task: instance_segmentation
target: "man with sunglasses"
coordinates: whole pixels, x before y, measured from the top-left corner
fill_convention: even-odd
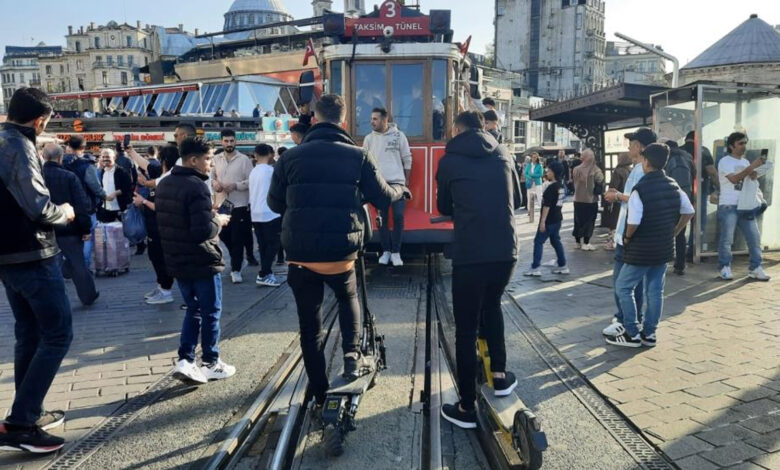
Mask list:
[[[761,268],[762,259],[760,235],[756,219],[738,215],[737,208],[743,182],[746,178],[757,179],[755,170],[766,162],[764,158],[757,158],[751,163],[745,157],[748,140],[746,134],[739,132],[734,132],[728,136],[726,143],[728,152],[718,163],[718,172],[721,191],[718,204],[719,235],[718,254],[720,277],[724,280],[733,280],[733,274],[731,269],[732,253],[732,247],[736,227],[740,228],[749,250],[749,277],[761,281],[769,281],[770,277]]]

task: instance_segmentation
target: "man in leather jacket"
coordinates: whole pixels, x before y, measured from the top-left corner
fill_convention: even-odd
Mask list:
[[[22,88],[14,93],[8,109],[8,121],[0,126],[0,210],[7,226],[15,229],[0,231],[0,273],[15,320],[15,399],[10,413],[0,427],[0,447],[41,453],[56,451],[64,445],[64,439],[48,434],[43,428],[49,429],[64,422],[64,411],[44,411],[43,401],[72,340],[71,308],[57,258],[60,251],[56,243],[54,226],[64,227],[76,217],[70,204],[55,205],[51,200],[42,175],[42,162],[35,148],[36,137],[44,131],[52,112],[48,96],[38,89]]]

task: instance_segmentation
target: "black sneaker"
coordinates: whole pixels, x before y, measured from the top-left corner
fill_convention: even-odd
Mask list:
[[[441,411],[442,417],[453,424],[464,429],[475,429],[477,426],[477,421],[476,410],[461,411],[458,403],[453,404],[446,404],[442,406]]]
[[[15,426],[4,423],[0,425],[0,450],[9,451],[21,451],[35,453],[49,453],[54,452],[60,449],[64,446],[64,439],[50,434],[35,426],[31,427]]]
[[[361,362],[361,356],[359,352],[352,352],[344,355],[344,371],[342,375],[345,379],[356,379],[359,375],[359,371]]]
[[[654,347],[656,344],[656,336],[657,335],[653,334],[647,336],[643,333],[640,333],[641,342],[643,346],[650,347]]]
[[[50,410],[44,411],[40,418],[36,421],[36,425],[45,431],[55,428],[62,425],[65,420],[65,412],[61,410]]]
[[[640,335],[638,334],[632,337],[627,332],[623,332],[622,334],[614,336],[604,336],[607,343],[612,345],[624,347],[637,348],[641,347],[642,343]]]
[[[493,381],[494,395],[500,397],[507,396],[511,394],[517,385],[516,376],[511,372],[507,371],[504,378],[499,378],[493,377]]]

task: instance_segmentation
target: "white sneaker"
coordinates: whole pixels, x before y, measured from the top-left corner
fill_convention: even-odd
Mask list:
[[[209,381],[199,367],[193,362],[188,361],[185,359],[180,359],[174,368],[174,377],[185,382],[192,382],[204,384]]]
[[[391,256],[391,262],[393,266],[398,267],[403,266],[403,262],[401,258],[400,253],[392,253]]]
[[[569,270],[568,266],[564,266],[560,267],[557,267],[553,269],[552,268],[552,273],[555,274],[570,274],[570,270]]]
[[[159,290],[157,295],[151,297],[146,300],[146,303],[150,305],[157,305],[171,303],[174,301],[171,291],[167,291]]]
[[[719,274],[721,279],[726,280],[733,280],[733,274],[731,270],[730,266],[725,266],[721,269]]]
[[[259,274],[256,279],[256,285],[261,286],[273,287],[277,287],[281,285],[281,284],[277,277],[273,273],[263,277],[262,278]]]
[[[144,299],[147,300],[152,297],[156,296],[160,291],[160,287],[158,284],[153,290],[149,292],[144,295]]]
[[[625,331],[625,329],[621,323],[619,323],[613,316],[613,322],[608,326],[602,330],[603,335],[608,336],[618,336],[622,335]]]
[[[595,251],[596,249],[596,247],[589,243],[583,245],[582,248],[583,251]]]
[[[755,269],[750,271],[749,270],[748,277],[754,279],[761,281],[768,281],[772,278],[766,274],[763,270],[761,266],[760,266]]]
[[[231,272],[231,277],[232,283],[236,284],[241,283],[243,282],[243,278],[241,272]]]
[[[532,268],[522,273],[526,276],[541,277],[542,273],[540,269],[538,268]]]
[[[553,267],[557,266],[557,259],[551,259],[546,262],[543,263],[542,266],[547,267]]]
[[[236,370],[234,366],[226,364],[220,359],[210,364],[205,364],[199,368],[206,379],[211,380],[218,380],[228,378],[235,374]]]
[[[383,252],[378,261],[379,264],[384,265],[388,265],[390,262],[391,256],[391,252],[386,251],[384,252]]]

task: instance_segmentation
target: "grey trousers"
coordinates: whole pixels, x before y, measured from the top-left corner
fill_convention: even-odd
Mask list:
[[[87,306],[92,304],[96,299],[97,294],[93,277],[85,263],[83,252],[83,242],[80,236],[58,236],[57,241],[61,251],[61,268],[64,276],[71,278],[76,288],[78,296],[82,304]]]

